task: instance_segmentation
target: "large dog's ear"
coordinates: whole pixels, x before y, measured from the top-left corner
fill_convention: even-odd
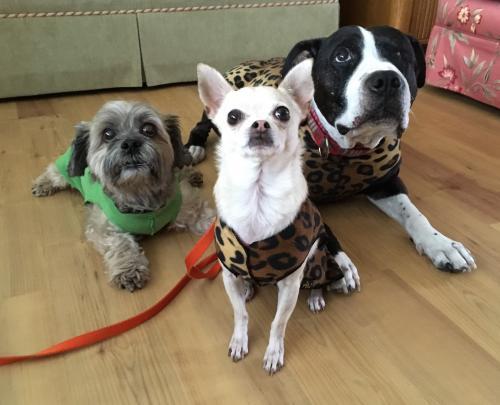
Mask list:
[[[407,35],[413,49],[415,55],[416,61],[415,71],[417,82],[418,89],[425,85],[426,71],[426,65],[424,52],[422,47],[419,41],[415,38],[409,35]]]
[[[314,91],[314,87],[311,73],[313,61],[312,59],[308,59],[293,67],[290,71],[283,79],[278,88],[279,90],[287,92],[294,100],[300,108],[302,115],[301,120],[306,117],[309,110],[309,105],[313,97]]]
[[[286,57],[282,71],[282,77],[286,76],[291,69],[298,64],[303,61],[310,58],[315,58],[323,41],[323,38],[316,38],[318,39],[305,40],[300,42],[295,45]]]
[[[233,90],[231,86],[219,72],[210,66],[201,63],[197,65],[198,86],[198,90],[200,98],[204,105],[207,116],[211,119],[213,119],[221,105],[226,95]]]
[[[85,122],[81,122],[75,126],[76,132],[75,137],[72,143],[72,154],[67,168],[69,176],[73,177],[78,176],[83,176],[86,167],[88,166],[87,157],[89,146],[89,124]]]
[[[181,168],[188,165],[192,164],[192,156],[185,148],[182,141],[181,133],[179,124],[178,117],[172,115],[168,115],[164,117],[163,121],[165,129],[169,136],[174,153],[174,166]]]

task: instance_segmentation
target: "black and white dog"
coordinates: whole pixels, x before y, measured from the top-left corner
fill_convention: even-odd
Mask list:
[[[239,65],[226,74],[226,79],[236,87],[267,85],[277,86],[284,75],[295,65],[306,58],[314,58],[312,74],[315,92],[306,123],[300,129],[306,145],[304,172],[308,181],[310,198],[316,201],[332,201],[362,192],[375,205],[403,226],[421,254],[427,255],[438,269],[453,272],[469,271],[477,267],[468,248],[437,231],[409,199],[406,188],[398,175],[400,162],[400,138],[408,126],[410,109],[419,88],[425,84],[425,62],[422,49],[416,40],[391,27],[377,27],[366,29],[354,25],[339,29],[329,37],[302,41],[295,45],[285,60],[253,61]],[[196,163],[205,157],[204,147],[210,129],[216,129],[205,115],[192,131],[187,147]]]

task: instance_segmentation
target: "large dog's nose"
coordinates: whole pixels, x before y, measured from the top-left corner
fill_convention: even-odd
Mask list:
[[[258,120],[254,122],[251,127],[256,132],[265,132],[270,128],[270,124],[266,121],[264,120]]]
[[[398,92],[402,85],[401,80],[397,72],[393,71],[378,71],[371,74],[366,80],[365,84],[368,90],[373,93],[380,96],[389,96],[394,95]]]
[[[135,152],[141,147],[143,143],[142,140],[133,138],[135,139],[125,139],[121,144],[121,149],[130,153],[134,153]]]

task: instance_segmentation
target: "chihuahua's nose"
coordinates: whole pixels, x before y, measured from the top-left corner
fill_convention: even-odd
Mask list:
[[[121,149],[130,153],[134,153],[135,152],[141,147],[143,143],[141,140],[137,139],[125,139],[121,144]]]
[[[268,122],[264,120],[258,120],[254,122],[251,127],[257,132],[266,132],[269,128],[270,130],[270,126]]]

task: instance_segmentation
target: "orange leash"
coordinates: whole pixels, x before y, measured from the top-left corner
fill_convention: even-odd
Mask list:
[[[221,268],[215,253],[212,254],[198,262],[214,240],[214,223],[210,228],[199,240],[185,258],[187,273],[177,283],[161,300],[151,307],[139,314],[125,320],[69,339],[42,350],[34,354],[0,357],[0,366],[22,361],[38,359],[64,353],[81,348],[89,346],[116,336],[136,327],[150,319],[156,315],[166,307],[192,279],[204,279],[202,278],[214,279],[218,274]],[[210,263],[214,263],[208,271],[203,271]]]

